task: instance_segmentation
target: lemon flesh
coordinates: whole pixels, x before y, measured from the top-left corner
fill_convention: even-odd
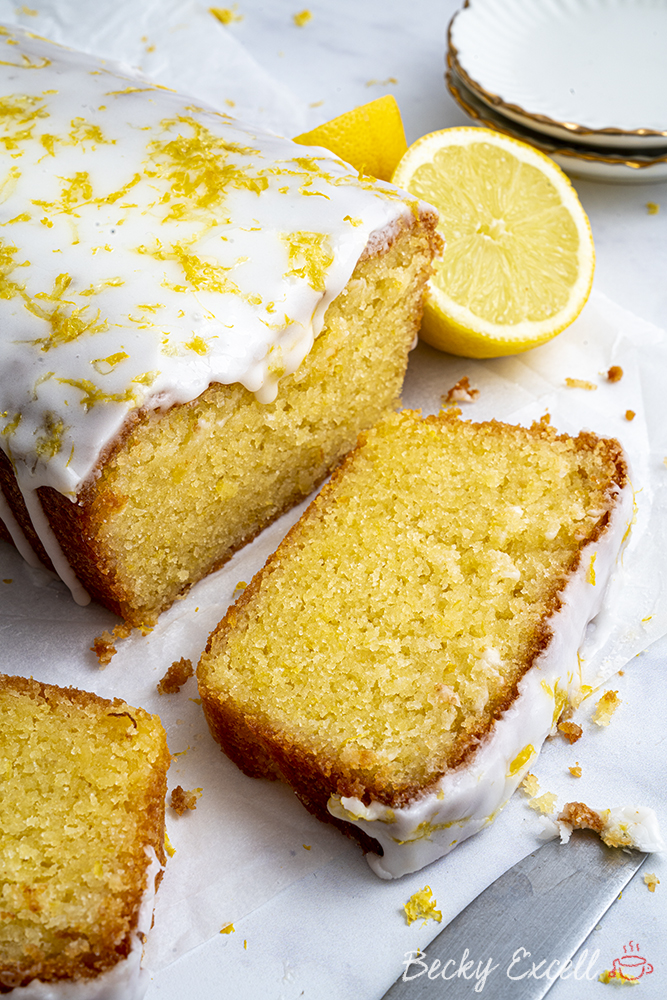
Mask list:
[[[293,141],[301,144],[322,146],[353,166],[360,172],[389,182],[396,167],[408,147],[399,108],[393,96],[387,95],[350,111],[310,131],[297,136]]]
[[[518,353],[549,340],[575,320],[590,293],[594,269],[594,251],[589,222],[569,180],[549,158],[525,144],[482,128],[457,128],[430,134],[411,146],[392,177],[395,183],[435,206],[440,214],[439,230],[447,245],[428,288],[421,336],[435,347],[463,356],[483,358]]]

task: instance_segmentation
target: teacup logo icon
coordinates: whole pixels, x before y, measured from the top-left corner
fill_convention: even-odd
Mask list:
[[[639,954],[639,945],[631,941],[624,948],[625,953],[622,957],[613,959],[613,967],[610,974],[610,978],[614,977],[632,982],[637,982],[640,978],[653,972],[653,967],[644,957]]]

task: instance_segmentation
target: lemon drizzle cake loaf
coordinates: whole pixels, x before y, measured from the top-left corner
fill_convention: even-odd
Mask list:
[[[140,973],[143,942],[151,926],[154,897],[164,864],[164,804],[169,754],[163,729],[158,718],[116,699],[111,701],[86,692],[0,675],[0,772],[3,776],[0,803],[0,994],[19,987],[16,996],[42,998],[60,995],[79,998],[98,997],[107,1000],[129,1000],[142,995],[146,985]]]
[[[597,614],[632,514],[632,493],[618,442],[583,433],[574,438],[558,434],[544,422],[527,429],[496,423],[471,424],[446,414],[428,418],[406,411],[390,416],[368,432],[213,633],[198,668],[200,692],[211,731],[226,753],[249,775],[279,777],[291,784],[306,807],[321,819],[335,823],[362,843],[377,874],[390,878],[422,867],[492,821],[518,784],[570,699],[575,701],[587,679],[577,653],[588,621]]]
[[[56,569],[82,604],[91,594],[133,624],[151,623],[191,583],[219,565],[269,521],[308,493],[354,443],[359,429],[372,423],[396,401],[421,313],[422,293],[436,244],[435,213],[393,187],[362,178],[327,152],[247,130],[226,116],[101,62],[18,31],[0,27],[2,102],[0,149],[0,339],[0,512],[5,532],[28,559]]]

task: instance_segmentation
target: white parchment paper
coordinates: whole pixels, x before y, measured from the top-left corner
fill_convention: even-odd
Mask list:
[[[222,755],[207,732],[193,679],[175,696],[158,696],[155,685],[172,661],[186,655],[195,662],[241,580],[249,581],[300,513],[298,508],[268,529],[255,542],[166,613],[151,635],[124,640],[110,666],[102,672],[89,648],[94,637],[117,621],[100,606],[76,607],[64,586],[46,573],[26,566],[11,546],[0,542],[0,669],[59,684],[71,684],[109,696],[119,696],[161,715],[174,756],[169,787],[202,788],[197,810],[178,817],[168,809],[168,832],[175,849],[160,890],[145,962],[155,971],[217,934],[229,921],[239,921],[282,891],[349,858],[352,848],[338,833],[311,818],[285,786],[246,778]],[[663,333],[595,293],[577,322],[553,342],[519,357],[482,362],[449,357],[421,344],[412,355],[403,396],[404,405],[436,413],[443,395],[464,374],[481,393],[474,403],[463,405],[464,417],[530,422],[549,410],[555,427],[572,433],[584,428],[620,438],[631,460],[637,503],[637,520],[608,604],[605,626],[591,630],[585,655],[594,660],[601,682],[667,631],[667,481],[664,388],[667,384],[667,344]],[[34,17],[21,8],[3,10],[3,17],[61,42],[137,66],[157,80],[288,135],[302,129],[303,108],[285,89],[273,82],[203,5],[185,0],[128,1],[99,5],[48,0]],[[459,848],[476,892],[498,873],[494,829]],[[600,739],[588,748],[588,767],[604,774],[610,745]],[[644,740],[650,737],[645,716],[636,715],[624,721]],[[566,388],[565,377],[587,379],[598,386],[594,391]],[[622,771],[615,782],[616,802],[591,802],[609,806],[627,801]],[[611,385],[604,375],[612,363],[623,367],[623,380]],[[494,837],[494,867],[488,864],[488,837]],[[634,421],[624,419],[628,408],[636,412]]]

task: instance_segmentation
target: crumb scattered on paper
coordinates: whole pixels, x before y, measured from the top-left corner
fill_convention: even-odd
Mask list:
[[[659,204],[650,201],[646,203],[647,212],[649,215],[653,215],[658,214],[660,208]]]
[[[654,873],[645,873],[643,877],[645,883],[647,887],[650,892],[655,892],[656,886],[660,884],[660,881]]]
[[[539,782],[536,776],[528,771],[519,786],[523,792],[531,798],[535,798],[538,794],[540,790]]]
[[[558,820],[566,823],[573,829],[590,829],[600,834],[604,827],[604,822],[600,814],[593,810],[582,802],[567,802],[558,817]]]
[[[582,774],[582,769],[581,765],[577,762],[575,762],[575,765],[568,768],[572,776],[576,778],[580,778]]]
[[[391,84],[395,85],[398,84],[398,79],[392,76],[391,76],[383,80],[374,79],[367,80],[365,86],[367,87],[376,86],[374,85],[385,86]]]
[[[623,376],[623,370],[621,366],[614,365],[609,368],[607,374],[607,378],[609,382],[615,383],[621,380]]]
[[[235,933],[235,928],[232,922],[228,924],[224,925],[221,929],[219,933],[222,934],[228,934]]]
[[[170,805],[177,813],[180,817],[188,810],[196,810],[197,800],[203,789],[199,788],[189,791],[185,791],[179,784],[171,791]]]
[[[236,600],[241,593],[246,589],[247,585],[246,581],[240,580],[236,585],[232,595],[232,600]]]
[[[591,721],[601,727],[605,727],[609,725],[612,717],[621,702],[617,691],[607,691],[602,696],[597,703],[596,709]]]
[[[93,640],[93,644],[90,648],[96,655],[101,666],[107,666],[117,651],[115,643],[117,639],[127,638],[130,634],[132,630],[131,626],[125,624],[121,624],[114,627],[111,633],[106,630],[99,636]]]
[[[185,683],[194,673],[193,665],[189,659],[183,657],[178,661],[173,661],[171,665],[157,685],[157,690],[160,695],[177,693]]]
[[[479,395],[479,390],[475,388],[471,388],[468,377],[464,376],[444,395],[441,398],[445,404],[451,404],[461,402],[473,402]]]
[[[627,409],[625,412],[625,419],[628,421],[632,421],[635,417],[636,416],[635,411],[631,410],[632,409]]]
[[[237,14],[237,6],[235,3],[231,8],[215,7],[210,7],[208,12],[224,25],[228,25],[243,20],[243,15]]]
[[[300,12],[293,15],[293,19],[294,23],[297,27],[302,27],[306,25],[312,18],[312,13],[307,9],[305,9]]]
[[[312,101],[309,105],[310,108],[316,108],[322,106],[324,103],[324,99],[313,102]]]
[[[571,744],[575,743],[582,735],[583,731],[579,725],[573,722],[565,721],[558,724],[558,730],[568,741]]]
[[[427,885],[423,889],[416,892],[412,895],[404,906],[404,910],[407,924],[410,925],[416,920],[423,919],[425,925],[429,918],[441,923],[442,919],[442,912],[436,909],[437,900],[433,898],[431,887]]]
[[[533,798],[527,803],[530,808],[545,815],[553,813],[558,796],[554,793],[548,792],[544,792],[541,796]]]
[[[597,389],[597,385],[587,380],[576,378],[565,377],[565,382],[566,386],[572,388],[578,388],[590,391],[593,391]]]

